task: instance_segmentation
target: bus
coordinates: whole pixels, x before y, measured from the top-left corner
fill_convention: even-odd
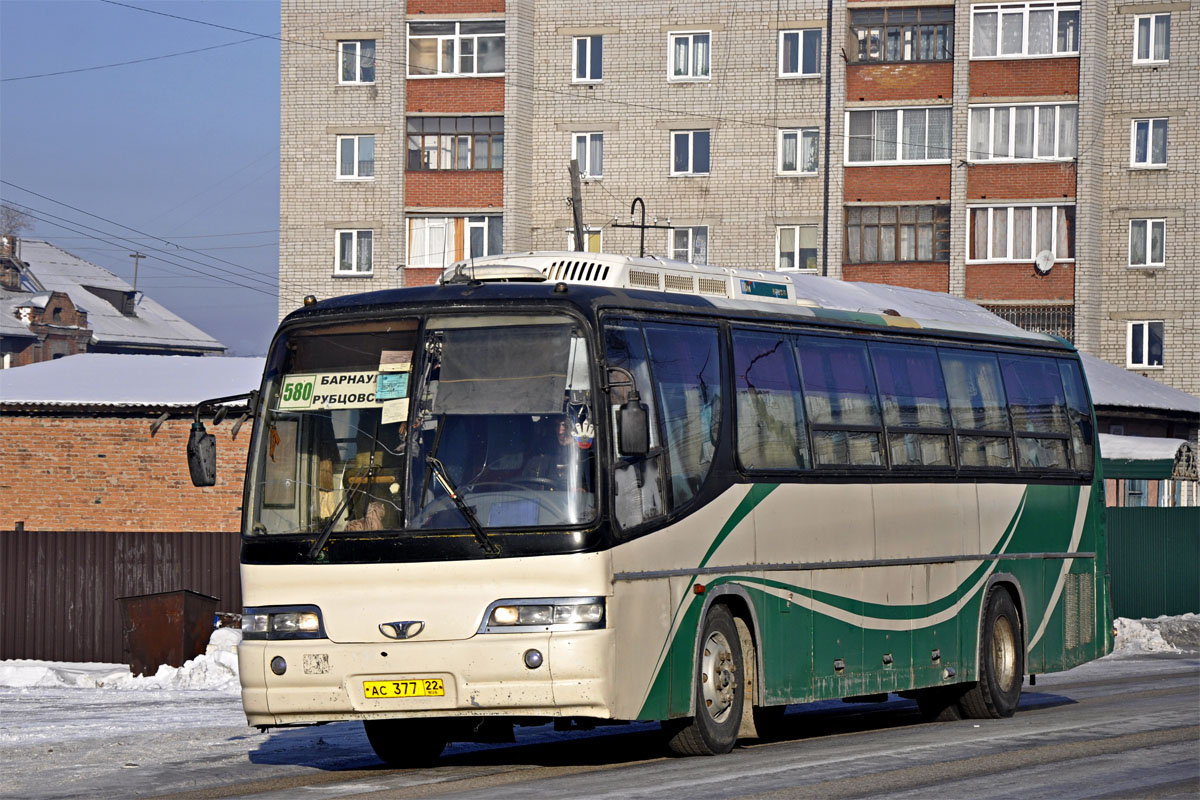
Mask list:
[[[879,701],[894,693],[913,699],[926,719],[1005,718],[1015,713],[1026,676],[1062,670],[1111,652],[1112,640],[1095,417],[1078,353],[1063,339],[1022,331],[960,299],[919,290],[846,283],[799,272],[739,270],[644,257],[562,252],[496,256],[453,265],[436,286],[374,292],[309,303],[283,320],[270,348],[255,408],[243,506],[241,683],[246,719],[263,728],[361,719],[374,752],[391,766],[428,765],[452,741],[511,741],[514,724],[584,728],[609,722],[658,721],[669,749],[682,755],[723,754],[741,738],[786,735],[786,706],[820,700]]]

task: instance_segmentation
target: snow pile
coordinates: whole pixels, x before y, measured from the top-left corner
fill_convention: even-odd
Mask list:
[[[1115,633],[1113,655],[1129,655],[1142,653],[1163,652],[1178,653],[1182,651],[1165,638],[1162,631],[1162,623],[1170,618],[1161,617],[1156,620],[1135,620],[1120,618],[1114,620]],[[1186,627],[1193,627],[1189,623],[1200,624],[1200,617],[1191,613],[1175,618],[1184,622]]]
[[[217,628],[211,636],[205,654],[188,661],[181,668],[161,665],[154,676],[133,676],[128,666],[119,664],[50,662],[29,660],[0,661],[0,687],[14,687],[114,689],[138,691],[173,689],[196,689],[234,692],[240,690],[237,656],[237,646],[241,639],[241,631],[234,628]]]

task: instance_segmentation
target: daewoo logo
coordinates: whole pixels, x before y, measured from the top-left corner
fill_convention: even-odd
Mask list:
[[[381,623],[378,627],[381,633],[389,638],[400,640],[410,639],[415,637],[421,633],[424,629],[425,625],[424,621],[396,621]]]

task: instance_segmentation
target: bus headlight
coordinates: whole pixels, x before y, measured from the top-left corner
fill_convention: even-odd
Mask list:
[[[245,608],[242,619],[243,640],[277,640],[326,638],[320,611],[316,606],[291,606],[279,607]]]
[[[478,633],[506,633],[591,630],[606,627],[606,602],[604,597],[582,597],[578,598],[547,598],[507,599],[494,602],[487,609]]]

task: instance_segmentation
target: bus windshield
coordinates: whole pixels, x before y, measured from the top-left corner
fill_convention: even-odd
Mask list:
[[[587,343],[580,326],[565,315],[431,317],[422,329],[418,319],[349,324],[294,332],[279,340],[264,398],[264,427],[254,459],[250,534],[420,533],[426,531],[499,530],[575,526],[594,520],[596,508],[596,459]]]

